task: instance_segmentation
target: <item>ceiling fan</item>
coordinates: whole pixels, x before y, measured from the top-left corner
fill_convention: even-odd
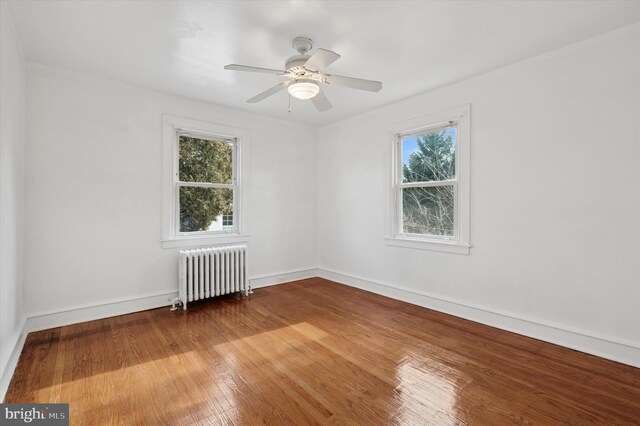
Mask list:
[[[256,103],[286,88],[291,96],[303,100],[310,99],[319,111],[327,111],[333,107],[319,85],[324,84],[344,87],[374,92],[380,91],[382,87],[382,82],[329,74],[325,73],[324,69],[342,56],[330,50],[318,48],[313,55],[307,55],[312,47],[312,40],[306,37],[294,37],[292,47],[299,53],[286,60],[284,70],[272,69],[232,64],[223,67],[228,70],[263,73],[279,75],[289,79],[247,100],[248,103]]]

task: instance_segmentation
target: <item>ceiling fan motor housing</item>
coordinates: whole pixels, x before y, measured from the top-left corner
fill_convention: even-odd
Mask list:
[[[292,46],[298,53],[298,55],[293,56],[287,59],[285,63],[285,69],[288,70],[295,67],[302,67],[310,57],[307,53],[310,51],[313,45],[311,38],[303,37],[299,36],[294,38],[292,42]]]
[[[303,67],[304,65],[310,57],[309,55],[296,55],[287,59],[285,63],[285,69],[288,70],[295,67]]]

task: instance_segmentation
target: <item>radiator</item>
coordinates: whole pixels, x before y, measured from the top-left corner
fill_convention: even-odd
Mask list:
[[[251,291],[247,277],[247,245],[234,245],[219,247],[180,251],[179,264],[179,296],[173,303],[172,310],[176,309],[176,303],[181,303],[185,311],[187,308],[187,303],[207,298],[238,292],[243,292],[248,296]]]

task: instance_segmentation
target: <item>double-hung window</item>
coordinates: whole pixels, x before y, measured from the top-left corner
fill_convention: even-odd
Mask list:
[[[418,118],[402,124],[392,131],[393,150],[392,209],[391,235],[387,240],[390,245],[437,250],[465,254],[469,253],[469,105],[426,117]]]
[[[456,155],[457,123],[452,121],[440,126],[399,136],[398,145],[402,159],[398,187],[401,234],[411,236],[428,236],[435,239],[454,240],[456,236],[455,222],[456,210],[455,195],[457,191],[457,180],[455,163]]]
[[[163,247],[167,248],[239,242],[247,241],[246,235],[241,235],[242,218],[241,213],[241,148],[247,143],[247,134],[242,130],[210,123],[169,116],[165,116],[163,124],[165,185],[163,201]]]
[[[176,230],[178,235],[187,235],[207,233],[235,232],[235,202],[237,198],[236,171],[237,139],[214,135],[200,134],[188,131],[178,131],[178,142],[176,196]]]

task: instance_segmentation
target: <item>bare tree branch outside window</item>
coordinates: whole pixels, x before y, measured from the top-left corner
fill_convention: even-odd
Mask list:
[[[442,185],[406,188],[402,188],[402,225],[404,233],[417,234],[423,234],[449,237],[454,235],[455,189],[454,184],[442,184]],[[410,153],[403,163],[403,183],[424,182],[440,182],[455,179],[455,159],[456,127],[451,127],[443,130],[419,135],[415,137],[415,143],[416,149]],[[413,143],[404,139],[403,143]]]

